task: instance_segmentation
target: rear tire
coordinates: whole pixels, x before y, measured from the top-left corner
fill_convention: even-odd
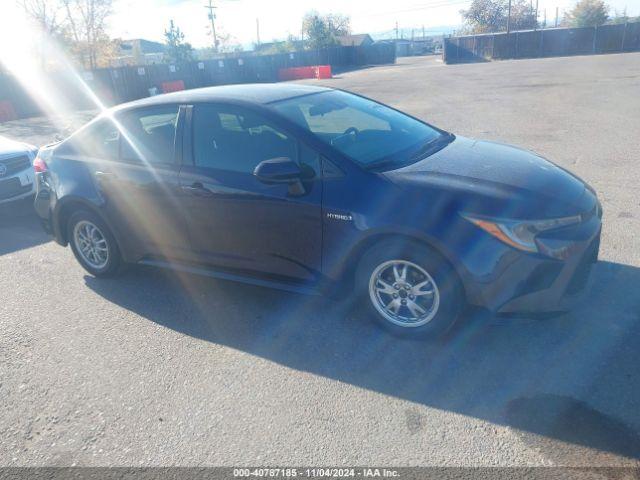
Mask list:
[[[72,214],[67,224],[67,237],[75,257],[85,270],[96,277],[109,277],[118,273],[123,263],[121,255],[115,238],[107,225],[98,215],[86,210],[79,210]]]
[[[359,263],[356,273],[356,290],[360,304],[364,304],[367,317],[375,320],[385,329],[398,336],[413,338],[437,338],[447,332],[454,324],[466,304],[463,288],[456,272],[440,254],[431,248],[413,241],[385,241],[376,245],[365,253]]]

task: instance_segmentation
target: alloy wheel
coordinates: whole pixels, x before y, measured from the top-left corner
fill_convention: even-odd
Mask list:
[[[437,313],[440,301],[439,289],[433,277],[423,268],[412,262],[398,259],[384,262],[375,268],[370,278],[369,287],[370,298],[377,311],[387,320],[396,325],[403,327],[420,327],[431,321]]]
[[[91,222],[86,220],[82,220],[75,225],[74,230],[74,239],[75,245],[82,259],[91,267],[97,270],[103,269],[107,264],[109,260],[109,246],[104,234],[96,225]]]

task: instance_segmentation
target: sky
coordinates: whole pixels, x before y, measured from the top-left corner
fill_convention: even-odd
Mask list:
[[[216,29],[232,35],[240,44],[248,45],[256,41],[256,18],[260,24],[260,38],[262,42],[286,38],[289,33],[299,37],[302,16],[309,10],[316,10],[322,13],[342,13],[350,16],[353,33],[372,33],[387,32],[391,35],[397,21],[401,29],[420,28],[424,25],[426,29],[441,26],[456,26],[462,23],[459,11],[468,6],[471,0],[395,0],[391,2],[375,0],[213,0],[216,11]],[[125,39],[140,38],[161,41],[170,18],[185,32],[186,40],[196,47],[206,47],[212,44],[206,6],[209,0],[115,0],[114,11],[109,28],[112,36]],[[539,0],[540,22],[546,7],[548,22],[552,22],[555,16],[555,10],[558,6],[561,12],[574,6],[575,0]],[[612,9],[622,10],[626,6],[629,15],[640,15],[640,0],[606,0]]]

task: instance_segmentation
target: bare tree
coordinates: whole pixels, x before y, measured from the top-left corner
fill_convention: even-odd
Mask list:
[[[17,0],[18,6],[22,8],[29,17],[37,23],[44,33],[50,36],[56,36],[61,34],[63,30],[65,21],[64,14],[63,5],[61,0]]]
[[[40,44],[38,50],[42,69],[45,69],[47,65],[48,50],[51,39],[63,40],[65,31],[65,21],[63,5],[61,0],[16,0],[16,4],[23,10],[28,17],[36,23],[40,31]]]
[[[112,50],[112,44],[106,33],[106,22],[112,11],[113,0],[62,0],[65,9],[68,26],[76,48],[76,52],[84,65],[93,68],[98,67],[98,56]]]
[[[243,48],[236,38],[223,30],[219,30],[218,37],[218,52],[223,53],[242,52]]]

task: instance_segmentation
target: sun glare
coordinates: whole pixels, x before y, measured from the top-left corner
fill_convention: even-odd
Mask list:
[[[16,7],[3,7],[3,13],[0,19],[0,69],[10,74],[20,85],[41,110],[47,116],[55,123],[62,125],[61,117],[76,110],[69,97],[70,92],[62,92],[53,80],[53,72],[60,77],[64,77],[65,83],[74,85],[89,98],[95,109],[100,111],[105,109],[104,104],[84,81],[71,61],[53,38],[43,32],[41,28]]]

